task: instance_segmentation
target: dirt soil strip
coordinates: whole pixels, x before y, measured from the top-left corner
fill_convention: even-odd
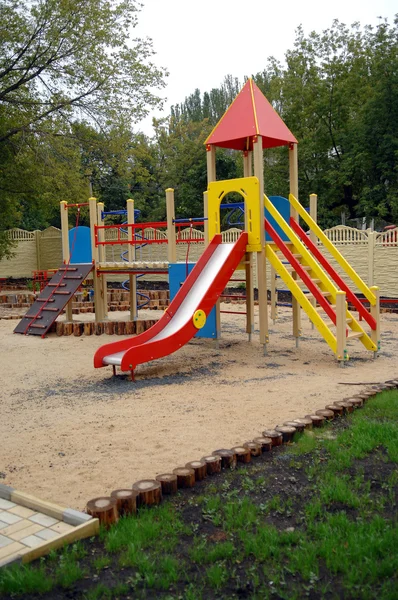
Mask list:
[[[0,321],[1,388],[0,393],[0,482],[43,498],[83,510],[88,499],[110,493],[114,489],[130,487],[134,481],[170,471],[217,449],[237,446],[260,435],[264,429],[311,412],[353,393],[351,387],[340,383],[383,381],[397,376],[398,336],[398,317],[393,314],[382,314],[382,352],[376,362],[358,341],[350,341],[349,353],[352,358],[344,370],[339,368],[326,344],[303,315],[303,337],[297,350],[292,337],[291,309],[281,307],[277,324],[271,325],[268,357],[263,357],[258,341],[248,344],[244,316],[222,315],[223,331],[219,351],[210,340],[195,340],[175,354],[137,369],[137,381],[133,383],[124,376],[112,377],[111,369],[93,369],[93,356],[96,349],[107,341],[107,336],[34,338],[12,334],[14,321]],[[159,311],[140,311],[140,318],[159,318]],[[120,320],[122,313],[110,313],[113,318]],[[363,389],[359,384],[354,391],[359,393]],[[88,314],[83,316],[88,320],[94,317]]]

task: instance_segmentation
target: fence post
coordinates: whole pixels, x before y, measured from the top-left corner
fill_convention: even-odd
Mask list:
[[[377,232],[369,232],[368,235],[368,286],[370,287],[374,285],[374,263],[375,247]]]

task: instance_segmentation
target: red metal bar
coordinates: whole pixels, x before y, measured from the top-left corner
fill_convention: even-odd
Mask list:
[[[346,292],[347,299],[351,304],[355,306],[359,313],[366,321],[370,326],[372,330],[376,330],[377,324],[374,318],[366,309],[361,302],[336,271],[319,249],[295,220],[291,218],[290,221],[290,225],[295,232],[301,239],[305,245],[339,287],[342,290]]]
[[[268,233],[297,273],[329,317],[335,326],[336,324],[336,314],[330,304],[325,298],[320,290],[310,277],[307,272],[302,266],[269,222],[268,220],[264,219],[265,225],[265,229]]]
[[[67,204],[63,206],[66,208],[78,207],[85,206],[89,206],[89,205],[88,201],[87,203],[81,203]]]
[[[220,313],[227,314],[235,314],[246,315],[247,313],[248,312],[234,311],[230,311],[220,310]]]

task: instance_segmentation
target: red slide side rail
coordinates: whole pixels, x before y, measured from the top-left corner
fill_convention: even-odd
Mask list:
[[[339,287],[342,291],[346,292],[347,301],[348,301],[357,309],[360,316],[368,323],[372,330],[376,330],[377,324],[373,316],[368,312],[359,298],[355,295],[329,262],[319,249],[313,242],[299,224],[292,218],[290,220],[290,225],[294,232],[298,235],[309,250]]]
[[[265,231],[268,233],[297,273],[329,317],[336,326],[336,314],[332,307],[322,294],[322,293],[296,258],[269,222],[265,218]]]
[[[157,323],[147,331],[133,338],[107,344],[98,349],[94,357],[94,367],[104,367],[103,360],[108,355],[120,352],[125,352],[121,362],[121,371],[133,370],[137,365],[168,355],[177,350],[189,341],[197,331],[193,323],[192,319],[177,332],[166,338],[150,343],[151,339],[161,332],[173,317],[184,300],[193,287],[199,276],[222,241],[222,237],[219,233],[212,240],[193,269],[168,308]],[[242,233],[220,271],[212,283],[206,295],[198,304],[197,309],[202,309],[207,316],[224,289],[239,262],[245,254],[247,242],[247,233]]]

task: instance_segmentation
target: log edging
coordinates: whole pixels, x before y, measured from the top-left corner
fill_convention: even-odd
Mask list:
[[[321,427],[326,422],[343,417],[364,405],[366,401],[383,391],[398,388],[398,379],[391,379],[386,382],[371,386],[364,392],[327,405],[324,409],[315,410],[312,414],[285,422],[282,426],[278,425],[273,429],[264,429],[262,436],[257,436],[253,440],[234,447],[230,449],[219,449],[198,460],[186,463],[185,467],[177,467],[170,473],[159,475],[153,480],[144,480],[158,485],[162,484],[156,504],[162,500],[162,493],[172,494],[183,488],[192,488],[197,482],[226,470],[235,469],[238,461],[241,467],[262,454],[272,452],[275,446],[291,444],[295,435],[313,427]],[[131,487],[134,489],[141,482],[137,482]],[[104,521],[104,526],[109,526],[109,521]],[[101,514],[97,515],[101,524]],[[141,503],[137,502],[138,511]],[[166,483],[166,489],[162,488]],[[111,500],[111,494],[107,499]],[[168,485],[169,481],[173,485]]]

